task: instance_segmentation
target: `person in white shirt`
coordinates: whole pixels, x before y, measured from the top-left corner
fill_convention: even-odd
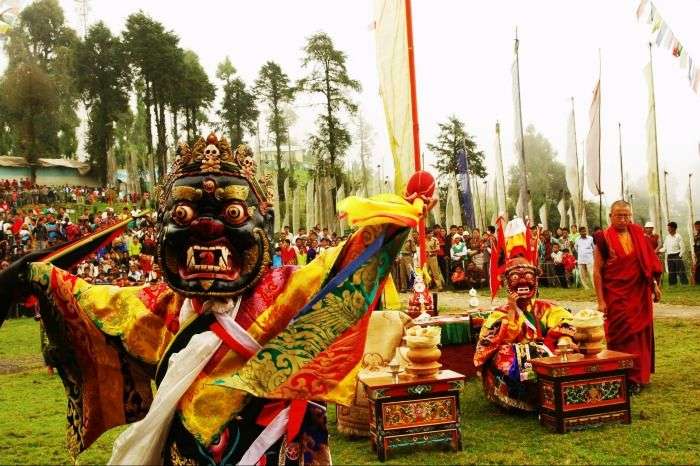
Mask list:
[[[682,284],[687,285],[688,281],[683,260],[684,246],[681,235],[677,233],[677,223],[672,221],[667,224],[668,234],[664,239],[663,246],[659,251],[666,253],[666,263],[669,276],[669,285],[676,285],[679,279]]]
[[[584,288],[588,289],[593,287],[593,264],[594,260],[593,249],[593,238],[587,235],[587,228],[582,225],[579,229],[579,236],[574,245],[577,255],[577,265],[581,282]]]

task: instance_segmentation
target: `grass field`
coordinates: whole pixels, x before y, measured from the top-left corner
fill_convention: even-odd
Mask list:
[[[696,286],[692,285],[680,285],[670,286],[665,282],[662,289],[662,302],[666,304],[700,306],[700,285]],[[570,288],[566,289],[554,287],[542,287],[539,292],[543,298],[556,301],[596,301],[596,296],[594,291],[581,288]]]
[[[485,402],[477,380],[467,382],[462,399],[462,430],[464,451],[459,453],[435,450],[398,452],[388,463],[399,464],[556,463],[561,464],[700,464],[700,387],[695,377],[700,371],[700,320],[679,320],[661,319],[656,323],[657,345],[657,371],[651,387],[632,401],[633,424],[629,426],[618,425],[563,435],[551,434],[539,425],[536,417],[507,415]],[[57,376],[49,377],[40,365],[38,331],[36,323],[31,318],[7,321],[0,331],[0,455],[0,464],[44,464],[71,463],[65,448],[65,400],[61,383]],[[336,464],[373,464],[378,463],[366,439],[348,440],[334,430],[334,410],[331,406],[329,413],[333,457]],[[78,459],[80,464],[105,463],[110,455],[112,442],[119,431],[115,429],[106,434]]]

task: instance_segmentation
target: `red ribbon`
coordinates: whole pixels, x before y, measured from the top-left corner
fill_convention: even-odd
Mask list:
[[[287,428],[287,438],[289,442],[293,441],[299,434],[308,403],[306,400],[294,399],[289,402],[290,407]],[[258,425],[263,427],[269,425],[280,412],[286,408],[288,402],[283,400],[267,403],[260,412],[256,421]]]
[[[228,333],[218,321],[210,324],[210,330],[214,332],[224,343],[229,348],[245,358],[246,360],[251,358],[255,353],[250,350],[229,335]]]

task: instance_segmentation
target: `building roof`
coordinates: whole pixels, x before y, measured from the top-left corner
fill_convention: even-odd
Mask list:
[[[39,158],[36,164],[40,167],[63,167],[77,170],[80,175],[85,175],[90,172],[91,166],[87,162],[58,158]],[[30,165],[24,157],[14,156],[0,156],[0,166],[5,167],[14,167],[19,168],[30,167]]]

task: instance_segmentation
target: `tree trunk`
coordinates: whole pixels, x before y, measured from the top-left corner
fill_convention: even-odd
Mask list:
[[[146,125],[145,129],[147,144],[147,153],[151,182],[151,190],[154,189],[156,182],[156,168],[153,153],[152,125],[151,104],[152,104],[151,87],[148,81],[145,81],[145,87],[144,102],[146,111],[145,120]]]
[[[336,160],[336,148],[332,107],[331,91],[329,71],[329,64],[326,62],[325,71],[326,95],[328,133],[329,131],[328,147],[330,162],[331,175],[336,181],[331,189],[331,203],[333,218],[336,214],[336,207],[335,202],[337,189],[336,191],[337,182],[335,166]]]
[[[178,111],[175,107],[171,109],[172,115],[172,120],[173,126],[172,130],[173,140],[177,143],[179,139],[178,130]]]
[[[164,177],[166,173],[167,169],[166,150],[167,152],[166,141],[165,109],[165,104],[158,101],[162,99],[157,99],[156,103],[157,117],[156,123],[157,133],[157,143],[156,154],[159,164],[159,173],[160,177]]]

